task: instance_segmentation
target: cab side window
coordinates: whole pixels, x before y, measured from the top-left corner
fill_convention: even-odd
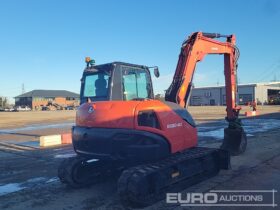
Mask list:
[[[133,98],[137,98],[137,85],[136,74],[133,72],[129,72],[131,73],[125,74],[123,76],[123,92],[124,100],[132,100]]]
[[[145,70],[137,68],[127,67],[122,67],[122,79],[123,99],[126,100],[130,100],[138,98],[144,99],[145,98],[149,98],[151,90],[150,91],[151,85],[149,81],[150,81],[148,74]]]

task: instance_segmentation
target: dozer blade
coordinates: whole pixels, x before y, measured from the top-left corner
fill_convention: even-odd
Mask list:
[[[237,128],[225,128],[224,131],[224,138],[223,143],[220,148],[226,150],[230,152],[230,154],[234,156],[239,155],[245,152],[247,145],[247,138],[244,129],[241,127]]]
[[[105,162],[101,161],[92,161],[92,159],[87,158],[79,156],[74,156],[76,157],[71,157],[66,159],[62,161],[58,169],[58,176],[61,182],[67,185],[72,188],[80,188],[87,187],[96,183],[102,182],[104,180],[108,177],[109,177],[114,173],[119,173],[116,169],[109,164]]]
[[[230,169],[230,157],[229,152],[219,149],[215,149],[196,147],[179,153],[174,154],[167,158],[158,162],[152,163],[130,168],[124,171],[118,181],[118,194],[123,205],[127,207],[145,207],[165,198],[166,193],[178,192],[190,186],[217,175],[220,169]]]

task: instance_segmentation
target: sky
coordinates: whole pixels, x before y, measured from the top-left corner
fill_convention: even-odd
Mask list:
[[[161,75],[160,79],[153,78],[155,93],[161,93],[168,88],[174,74],[182,42],[187,36],[196,31],[211,32],[226,34],[235,34],[240,53],[238,73],[239,83],[267,82],[280,79],[280,0],[237,0],[233,1],[215,0],[208,1],[184,0],[92,0],[29,0],[21,1],[12,0],[6,1],[0,0],[0,96],[12,98],[22,93],[22,87],[24,83],[25,92],[35,89],[62,89],[79,93],[81,75],[85,66],[84,59],[87,55],[94,58],[97,64],[120,61],[150,66],[158,65]],[[201,86],[220,85],[224,84],[223,65],[223,56],[210,55],[197,65],[194,82],[194,86]]]

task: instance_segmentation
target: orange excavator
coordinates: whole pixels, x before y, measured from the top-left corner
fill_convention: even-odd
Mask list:
[[[165,101],[154,100],[151,76],[149,69],[154,68],[155,77],[159,76],[158,67],[150,67],[119,62],[100,65],[94,65],[93,60],[86,58],[87,66],[84,71],[81,81],[81,103],[76,116],[76,125],[72,128],[73,146],[77,156],[64,160],[59,167],[58,174],[61,182],[75,188],[83,187],[98,182],[103,178],[117,172],[121,173],[118,183],[118,193],[123,204],[130,206],[147,206],[163,198],[167,192],[178,192],[185,188],[215,175],[222,169],[230,169],[230,155],[238,155],[245,151],[247,142],[245,133],[238,117],[240,108],[236,103],[237,86],[236,82],[237,60],[240,53],[235,45],[235,36],[210,33],[196,32],[191,35],[183,42],[178,62],[172,83],[165,93]],[[191,93],[192,83],[196,63],[202,60],[206,54],[224,54],[224,68],[226,92],[227,115],[228,127],[224,129],[224,140],[220,149],[197,147],[197,131],[196,124],[186,108]],[[216,39],[225,37],[225,43]]]

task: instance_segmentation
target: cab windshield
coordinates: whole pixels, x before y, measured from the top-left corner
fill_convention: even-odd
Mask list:
[[[87,99],[88,98],[93,101],[97,101],[108,100],[108,87],[110,76],[110,75],[105,72],[100,72],[96,73],[85,76],[84,81],[83,97]]]

